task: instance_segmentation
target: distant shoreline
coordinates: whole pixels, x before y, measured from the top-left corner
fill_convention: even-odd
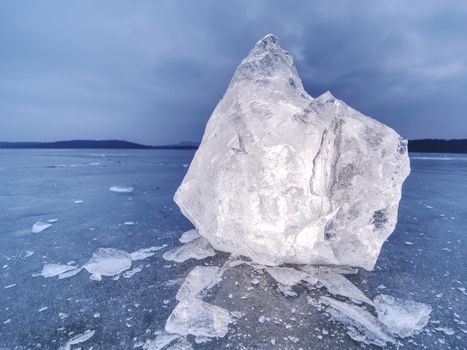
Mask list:
[[[177,144],[152,146],[131,142],[119,140],[73,140],[69,141],[43,142],[0,142],[0,149],[144,149],[177,150],[196,150],[200,144],[193,142],[181,142]],[[417,140],[408,140],[408,148],[409,152],[418,153],[467,153],[467,139],[457,139],[453,140],[437,139],[421,139]]]

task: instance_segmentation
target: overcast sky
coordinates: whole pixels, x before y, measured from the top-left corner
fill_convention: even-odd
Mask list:
[[[467,138],[467,1],[418,1],[198,1],[29,1],[0,1],[0,141],[43,141],[73,139],[121,139],[150,144],[175,143],[184,140],[200,140],[207,120],[218,101],[222,96],[236,67],[256,42],[267,33],[275,33],[282,45],[295,56],[296,64],[306,89],[314,97],[328,90],[351,106],[391,126],[406,138]]]

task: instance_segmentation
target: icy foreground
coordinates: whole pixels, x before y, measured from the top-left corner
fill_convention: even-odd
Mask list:
[[[250,257],[253,261],[268,265],[279,265],[283,263],[348,265],[362,267],[369,270],[373,268],[383,243],[393,231],[396,223],[402,183],[410,172],[406,143],[394,130],[377,121],[365,116],[334,97],[328,92],[315,99],[306,94],[294,65],[292,56],[280,47],[277,39],[270,34],[260,40],[238,67],[223,98],[218,104],[209,121],[201,144],[174,199],[183,213],[216,249]]]

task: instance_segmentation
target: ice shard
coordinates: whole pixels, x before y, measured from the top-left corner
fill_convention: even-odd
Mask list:
[[[393,129],[353,109],[327,92],[313,99],[304,89],[290,53],[282,49],[274,35],[268,35],[259,41],[238,67],[222,99],[218,104],[209,120],[200,146],[174,199],[184,214],[215,249],[250,257],[255,262],[268,265],[279,265],[283,263],[341,265],[361,267],[369,270],[373,268],[383,243],[394,230],[402,184],[410,171],[407,144]]]

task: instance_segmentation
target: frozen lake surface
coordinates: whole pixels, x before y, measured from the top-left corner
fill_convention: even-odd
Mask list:
[[[182,233],[193,228],[171,200],[186,171],[195,151],[123,150],[0,150],[0,349],[57,349],[61,347],[91,349],[125,349],[140,348],[164,329],[165,322],[177,303],[176,294],[192,267],[210,265],[221,266],[229,256],[221,253],[203,260],[190,260],[180,263],[161,258],[166,251],[181,244],[178,240]],[[433,308],[429,323],[420,334],[398,341],[408,349],[465,349],[467,345],[467,266],[466,261],[467,197],[467,155],[411,154],[412,173],[405,182],[396,230],[384,245],[375,270],[345,276],[371,299],[381,293],[428,304]],[[222,281],[209,290],[203,300],[242,315],[236,322],[229,324],[226,337],[197,344],[191,335],[188,340],[193,348],[303,349],[312,348],[334,349],[376,348],[351,339],[347,333],[350,328],[333,320],[316,302],[321,296],[332,297],[325,289],[307,288],[303,285],[294,286],[289,296],[277,290],[277,283],[270,275],[248,265],[241,265],[225,272]],[[393,343],[386,348],[398,348]],[[108,255],[114,260],[108,264]]]

